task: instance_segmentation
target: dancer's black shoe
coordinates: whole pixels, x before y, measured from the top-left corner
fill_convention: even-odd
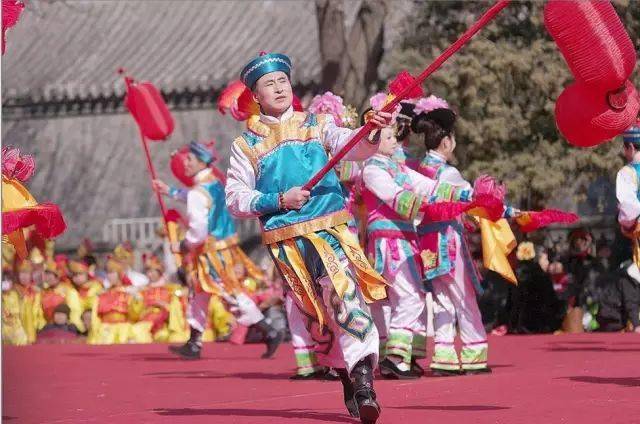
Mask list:
[[[450,377],[463,375],[461,370],[454,370],[440,369],[432,368],[432,376],[435,377]]]
[[[332,368],[327,368],[324,372],[319,378],[320,380],[331,381],[336,381],[340,379],[340,378],[336,370]]]
[[[183,359],[190,360],[195,360],[200,359],[201,355],[201,333],[197,330],[195,328],[191,328],[190,337],[188,341],[184,345],[178,346],[169,346],[169,351],[179,356]]]
[[[413,374],[419,376],[417,377],[421,377],[425,375],[425,371],[418,363],[416,358],[412,358],[411,363],[411,367],[410,369]]]
[[[343,396],[345,405],[351,417],[357,418],[359,415],[358,407],[355,400],[354,395],[354,390],[353,383],[346,369],[338,369],[336,371],[341,382],[343,387]]]
[[[489,367],[483,367],[485,368],[475,369],[469,369],[463,370],[464,375],[468,375],[487,374],[492,373],[492,369]]]
[[[416,379],[420,376],[416,374],[409,369],[404,371],[399,369],[397,365],[391,360],[389,358],[385,358],[379,365],[381,371],[381,375],[387,379],[402,379],[400,380],[409,379]]]
[[[358,362],[353,369],[351,373],[353,380],[354,397],[358,408],[359,417],[362,424],[375,424],[380,414],[381,409],[376,400],[376,394],[373,387],[373,371],[369,357]]]
[[[256,324],[256,327],[263,333],[267,349],[261,357],[263,359],[268,359],[272,357],[275,353],[277,349],[282,342],[283,338],[283,334],[279,331],[275,329],[264,319]]]

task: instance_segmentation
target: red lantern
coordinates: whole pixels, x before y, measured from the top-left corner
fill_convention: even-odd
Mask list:
[[[626,81],[624,90],[620,95],[626,98],[625,106],[617,109],[611,106],[609,98],[606,93],[591,89],[586,85],[579,83],[570,84],[557,99],[555,111],[558,128],[570,143],[580,147],[591,147],[610,139],[620,134],[634,122],[640,108],[638,93],[630,82]]]
[[[640,105],[637,91],[628,79],[634,68],[636,61],[635,49],[612,5],[607,1],[583,1],[549,0],[544,9],[545,26],[553,37],[577,81],[565,89],[558,99],[556,105],[556,122],[560,130],[570,143],[580,147],[595,146],[620,134],[635,121]]]
[[[636,53],[632,42],[614,8],[609,1],[581,1],[549,0],[545,6],[544,11],[545,26],[554,39],[576,79],[585,84],[606,91],[619,89],[631,74],[636,62]]]
[[[174,129],[174,120],[169,110],[160,93],[154,85],[149,82],[134,83],[129,77],[125,78],[127,86],[127,93],[125,99],[125,105],[133,116],[145,138],[155,141],[166,140],[172,133]]]

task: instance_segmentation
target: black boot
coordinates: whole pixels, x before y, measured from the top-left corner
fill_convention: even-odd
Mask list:
[[[367,357],[356,364],[351,373],[353,380],[354,396],[358,409],[360,420],[362,424],[375,424],[380,414],[381,409],[376,400],[376,394],[373,387],[373,369],[370,357]]]
[[[169,351],[179,356],[183,359],[191,360],[200,359],[202,346],[201,339],[201,332],[195,328],[191,327],[190,332],[190,337],[186,344],[179,346],[169,346]]]
[[[266,359],[271,358],[275,353],[279,345],[281,344],[283,337],[282,333],[275,329],[264,319],[254,325],[262,332],[264,336],[265,342],[267,349],[265,353],[260,357]]]
[[[351,417],[359,417],[358,407],[355,400],[354,395],[354,390],[353,383],[346,369],[336,369],[336,373],[337,372],[343,387],[343,396],[345,405]]]

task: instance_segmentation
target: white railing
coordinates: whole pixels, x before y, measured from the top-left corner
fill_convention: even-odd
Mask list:
[[[106,222],[103,228],[103,240],[113,245],[128,241],[132,242],[136,248],[142,249],[153,250],[162,245],[163,241],[157,234],[156,229],[163,225],[162,218],[158,217],[150,217],[148,218],[136,218],[114,219]]]

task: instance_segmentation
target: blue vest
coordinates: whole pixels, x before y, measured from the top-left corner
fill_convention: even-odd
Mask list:
[[[217,241],[225,240],[236,235],[236,230],[235,225],[225,203],[225,194],[224,187],[218,179],[200,184],[199,187],[205,190],[211,199],[211,207],[209,211],[208,224],[208,228],[209,234],[215,237]]]
[[[640,163],[632,163],[627,165],[628,166],[635,171],[636,177],[636,181],[638,185],[638,189],[637,196],[640,201]]]
[[[328,162],[328,156],[322,141],[322,128],[326,120],[326,116],[295,112],[291,118],[284,122],[276,124],[264,124],[255,117],[247,122],[247,129],[235,142],[248,158],[255,171],[255,189],[261,193],[273,195],[285,192],[294,186],[302,186],[319,170]],[[338,177],[334,170],[330,170],[320,182],[312,189],[310,199],[300,210],[278,211],[260,216],[264,242],[268,244],[328,228],[348,222],[351,217],[345,206],[345,199]]]

